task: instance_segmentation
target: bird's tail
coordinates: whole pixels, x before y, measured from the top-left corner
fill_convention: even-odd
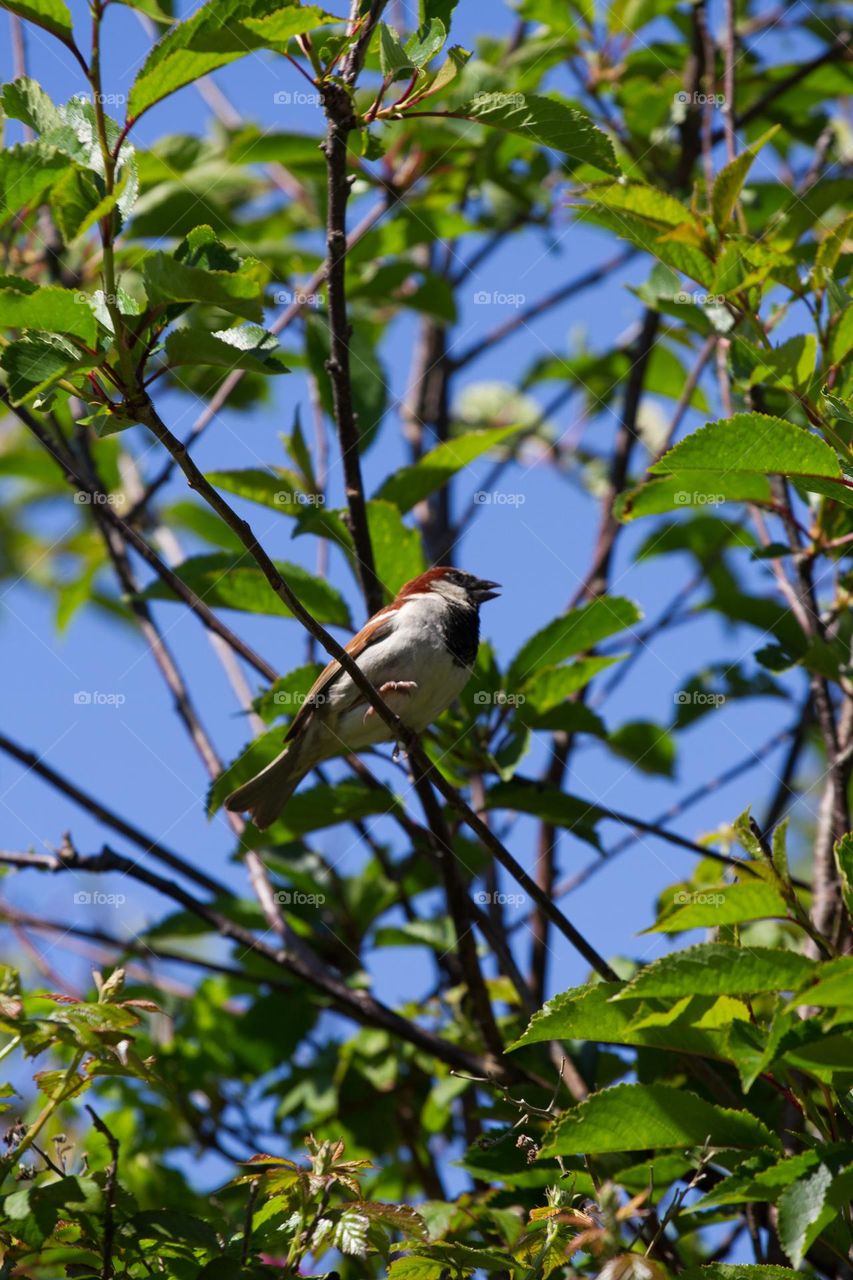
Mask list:
[[[231,793],[225,800],[225,807],[232,812],[248,812],[257,828],[262,830],[268,828],[275,820],[310,767],[310,763],[306,765],[301,758],[303,754],[297,743],[292,743],[269,764],[254,777]]]

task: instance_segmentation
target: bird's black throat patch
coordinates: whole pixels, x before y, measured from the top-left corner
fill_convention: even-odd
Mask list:
[[[475,608],[453,602],[448,602],[443,612],[442,623],[442,632],[444,641],[455,662],[459,665],[471,668],[476,658],[479,641],[479,611]]]

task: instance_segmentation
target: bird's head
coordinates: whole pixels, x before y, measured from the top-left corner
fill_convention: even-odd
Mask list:
[[[398,600],[414,595],[433,593],[442,597],[450,603],[478,609],[481,604],[498,596],[500,584],[477,576],[462,570],[447,566],[440,566],[430,570],[409,582],[399,591]]]

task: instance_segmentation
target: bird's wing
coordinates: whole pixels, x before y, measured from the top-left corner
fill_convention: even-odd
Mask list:
[[[290,741],[303,730],[315,706],[318,695],[326,691],[343,670],[336,658],[332,659],[319,675],[306,696],[305,700],[288,729],[284,741]],[[389,607],[377,612],[353,638],[344,646],[347,653],[355,660],[371,645],[384,638],[390,630],[395,617],[395,612]],[[363,695],[359,693],[357,700],[363,700]]]

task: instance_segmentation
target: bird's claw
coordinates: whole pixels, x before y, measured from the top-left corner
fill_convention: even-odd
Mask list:
[[[407,695],[418,688],[417,682],[409,680],[402,680],[400,681],[388,681],[379,686],[378,691],[383,697],[389,694],[401,693]],[[367,722],[370,717],[376,715],[376,709],[371,705],[366,710],[363,718],[363,722]]]

